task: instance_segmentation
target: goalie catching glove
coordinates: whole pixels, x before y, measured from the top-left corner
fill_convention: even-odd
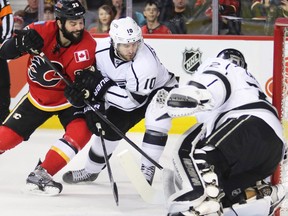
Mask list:
[[[42,49],[44,45],[44,41],[43,39],[36,30],[32,29],[29,29],[25,30],[15,30],[15,39],[16,47],[20,53],[27,53],[36,55],[40,54]]]
[[[169,116],[174,117],[176,117],[192,115],[198,112],[211,110],[214,106],[214,104],[212,96],[208,90],[202,84],[198,83],[195,86],[195,82],[191,82],[188,84],[193,83],[193,85],[189,85],[178,88],[175,88],[170,91],[167,97],[165,107],[166,105],[166,110]]]

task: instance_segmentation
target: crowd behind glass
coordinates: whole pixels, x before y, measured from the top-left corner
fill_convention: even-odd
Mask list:
[[[156,9],[150,7],[146,9],[147,0],[81,0],[87,9],[86,28],[93,28],[92,33],[107,33],[107,29],[100,25],[101,17],[98,11],[103,10],[103,4],[110,16],[110,20],[125,16],[130,16],[134,18],[138,24],[142,27],[147,24],[148,19],[147,14],[155,12],[159,13],[157,16],[158,21],[169,29],[167,32],[174,34],[185,34],[244,35],[273,35],[273,29],[276,18],[281,17],[288,17],[288,0],[151,0],[149,4],[155,2],[157,6]],[[45,0],[43,5],[43,1],[38,1],[38,20],[47,20],[45,16],[47,9],[47,5],[53,5],[55,1],[51,0]],[[33,0],[27,0],[28,5]],[[154,32],[147,30],[148,34]],[[100,26],[105,30],[101,31]],[[17,22],[19,17],[17,12]]]

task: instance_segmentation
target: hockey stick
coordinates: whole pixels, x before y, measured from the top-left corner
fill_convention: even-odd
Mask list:
[[[104,156],[105,162],[106,164],[109,177],[112,189],[115,201],[117,206],[119,205],[118,189],[117,188],[116,182],[114,180],[112,173],[111,167],[109,161],[105,144],[103,136],[105,132],[106,131],[103,131],[100,123],[96,123],[96,126],[100,135],[100,137],[102,145]]]
[[[138,167],[130,152],[128,150],[124,150],[117,155],[123,168],[125,172],[132,184],[139,194],[144,201],[151,204],[162,204],[165,202],[165,198],[170,196],[168,192],[173,188],[167,186],[168,184],[167,179],[163,179],[164,186],[163,190],[156,189],[149,184],[148,183],[143,174]],[[205,127],[201,124],[197,123],[183,134],[177,142],[182,143],[187,136],[193,131],[194,133],[194,137],[191,145],[196,145],[205,132]],[[169,169],[164,169],[162,174],[166,174],[165,171]],[[171,180],[170,184],[174,184]],[[195,130],[199,127],[198,131]]]
[[[120,136],[126,141],[135,149],[141,154],[158,168],[161,169],[163,169],[164,168],[149,156],[140,148],[131,140],[118,128],[109,120],[105,117],[104,117],[100,111],[96,109],[91,105],[89,101],[85,100],[84,99],[85,104],[103,121],[108,125]],[[42,51],[40,54],[39,54],[41,58],[43,58],[48,65],[56,72],[67,85],[71,87],[72,85],[71,81],[66,78],[52,63]]]
[[[126,174],[134,187],[143,200],[148,203],[153,204],[164,204],[165,199],[164,198],[164,194],[163,190],[160,190],[153,187],[148,183],[143,174],[140,170],[136,163],[131,154],[128,150],[125,150],[116,155],[120,158],[120,162]]]

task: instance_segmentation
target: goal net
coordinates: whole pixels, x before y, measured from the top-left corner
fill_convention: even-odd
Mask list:
[[[273,95],[272,99],[273,105],[277,108],[279,115],[283,127],[285,142],[288,143],[288,81],[288,18],[278,18],[275,23],[274,34],[274,47],[273,78]],[[272,183],[276,184],[279,183],[283,183],[287,189],[288,187],[288,160],[286,156],[279,166],[272,178]],[[287,197],[281,207],[280,211],[276,214],[281,216],[288,215],[288,199]]]

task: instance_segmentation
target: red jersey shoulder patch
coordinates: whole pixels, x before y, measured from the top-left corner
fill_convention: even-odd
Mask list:
[[[82,62],[86,61],[90,59],[88,50],[79,50],[81,51],[74,52],[74,56],[76,63]]]

